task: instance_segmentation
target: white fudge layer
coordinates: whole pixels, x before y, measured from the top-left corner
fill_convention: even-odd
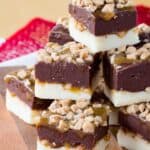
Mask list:
[[[138,34],[134,29],[129,30],[123,37],[119,37],[118,35],[114,34],[110,34],[102,36],[96,36],[91,33],[87,30],[81,31],[77,29],[75,23],[74,19],[71,18],[69,24],[69,30],[70,34],[74,40],[81,43],[85,45],[91,49],[91,53],[96,53],[102,51],[110,50],[111,49],[120,47],[126,45],[133,45],[137,43],[139,43],[139,39]]]
[[[125,133],[127,132],[125,132],[121,129],[120,129],[117,136],[118,141],[119,145],[128,149],[129,150],[150,150],[150,143],[147,141],[143,139],[139,136],[129,132]]]
[[[37,142],[37,150],[83,150],[85,149],[80,146],[81,147],[71,147],[65,146],[58,148],[53,148],[49,146],[42,144],[42,141],[41,143],[39,139]],[[108,141],[106,141],[103,139],[99,141],[92,150],[106,150],[107,144],[108,146]]]
[[[26,104],[16,96],[12,95],[10,91],[8,89],[6,92],[6,106],[8,110],[20,118],[20,119],[29,124],[33,124],[32,125],[36,124],[37,121],[38,123],[40,111],[33,110]]]
[[[136,103],[145,102],[149,102],[150,100],[150,92],[146,91],[135,92],[121,91],[111,90],[107,87],[105,87],[104,91],[105,95],[109,98],[116,107],[126,106],[127,105],[131,105]]]
[[[76,91],[70,90],[71,89],[66,89],[64,85],[62,84],[46,83],[41,83],[37,80],[35,80],[35,93],[36,97],[43,99],[59,99],[64,100],[68,99],[75,100],[90,100],[92,95],[92,92],[89,90],[80,89]]]

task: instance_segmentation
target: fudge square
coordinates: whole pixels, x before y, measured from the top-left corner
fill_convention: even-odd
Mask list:
[[[106,85],[105,89],[105,93],[115,105],[116,106],[123,106],[145,101],[150,101],[150,48],[150,33],[149,26],[144,32],[140,32],[140,38],[141,42],[138,44],[134,46],[127,46],[112,50],[107,53],[105,53],[103,61],[104,76]]]
[[[71,36],[74,40],[83,44],[90,48],[91,52],[94,53],[105,51],[108,51],[109,49],[116,48],[126,45],[131,45],[135,44],[139,42],[138,34],[136,31],[136,21],[137,15],[136,10],[132,2],[134,1],[130,0],[125,0],[121,1],[117,0],[101,0],[97,1],[93,0],[72,0],[70,5],[69,6],[69,11],[71,15],[69,23],[69,31]],[[126,20],[129,22],[125,23],[125,21]]]
[[[106,147],[108,143],[109,139],[107,136],[108,132],[108,115],[111,110],[110,109],[109,105],[98,102],[91,103],[90,101],[84,100],[80,101],[64,100],[54,100],[47,111],[43,111],[43,113],[41,113],[41,119],[39,123],[37,125],[38,137],[37,146],[37,150],[66,149],[68,148],[72,150],[80,150],[78,149],[85,150],[97,150],[102,149],[100,150],[105,150]]]
[[[49,98],[60,99],[65,99],[80,100],[84,99],[86,100],[90,100],[95,86],[98,82],[94,82],[98,79],[96,77],[98,70],[99,72],[99,66],[101,59],[101,55],[99,54],[93,55],[89,53],[89,49],[85,46],[80,43],[73,42],[69,42],[63,45],[59,45],[58,43],[49,42],[45,48],[45,49],[40,51],[38,57],[39,61],[35,66],[35,95],[40,98],[44,98],[49,99]]]
[[[121,128],[119,131],[117,136],[118,138],[119,145],[128,149],[137,150],[149,150],[150,148],[150,109],[150,103],[148,102],[144,102],[146,103],[141,103],[135,104],[121,108],[119,114],[119,121]]]
[[[105,54],[103,61],[104,75],[106,85],[105,92],[105,93],[115,105],[116,106],[122,106],[145,101],[150,101],[150,49],[150,44],[149,42],[144,44],[135,46],[129,46],[122,48],[116,50]]]
[[[69,7],[69,12],[74,19],[81,23],[93,34],[97,36],[115,33],[119,32],[126,31],[136,26],[137,15],[133,0],[86,0],[71,0]],[[125,23],[125,21],[126,20],[129,22]]]
[[[13,113],[21,119],[27,123],[31,124],[35,124],[38,121],[39,115],[42,111],[47,109],[51,103],[51,100],[44,101],[34,96],[34,73],[33,69],[24,69],[16,72],[13,72],[5,76],[6,90],[6,106],[9,111]]]

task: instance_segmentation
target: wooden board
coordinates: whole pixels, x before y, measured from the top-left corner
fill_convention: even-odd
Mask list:
[[[17,67],[3,67],[5,68],[0,68],[0,95],[1,93],[0,100],[0,150],[36,150],[36,144],[37,134],[36,129],[32,126],[28,125],[14,115],[8,112],[5,106],[5,87],[3,79],[6,74],[15,70],[21,69]],[[111,139],[109,144],[107,148],[107,150],[122,150],[117,144],[117,143],[114,137],[111,134]]]

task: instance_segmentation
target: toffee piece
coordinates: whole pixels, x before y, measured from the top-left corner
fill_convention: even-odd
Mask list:
[[[116,106],[129,105],[135,103],[146,101],[149,101],[150,94],[147,90],[150,86],[150,79],[149,81],[150,73],[150,43],[148,37],[150,36],[142,36],[143,34],[147,35],[149,34],[145,32],[143,33],[140,32],[139,36],[141,37],[141,41],[139,44],[131,46],[126,46],[116,49],[111,50],[104,55],[103,61],[104,75],[106,86],[105,92],[107,96],[111,99]]]

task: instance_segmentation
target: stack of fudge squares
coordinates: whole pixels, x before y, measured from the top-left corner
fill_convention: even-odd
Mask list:
[[[71,0],[69,4],[69,17],[60,18],[57,23],[50,33],[49,40],[44,49],[39,51],[36,65],[32,67],[20,70],[9,74],[5,76],[6,89],[6,105],[8,110],[16,115],[27,123],[36,126],[38,134],[37,143],[37,150],[119,150],[123,149],[132,150],[150,150],[150,26],[143,24],[136,27],[137,17],[136,9],[132,0]],[[114,132],[120,148],[116,143],[116,147],[110,146],[111,137],[110,130]]]

